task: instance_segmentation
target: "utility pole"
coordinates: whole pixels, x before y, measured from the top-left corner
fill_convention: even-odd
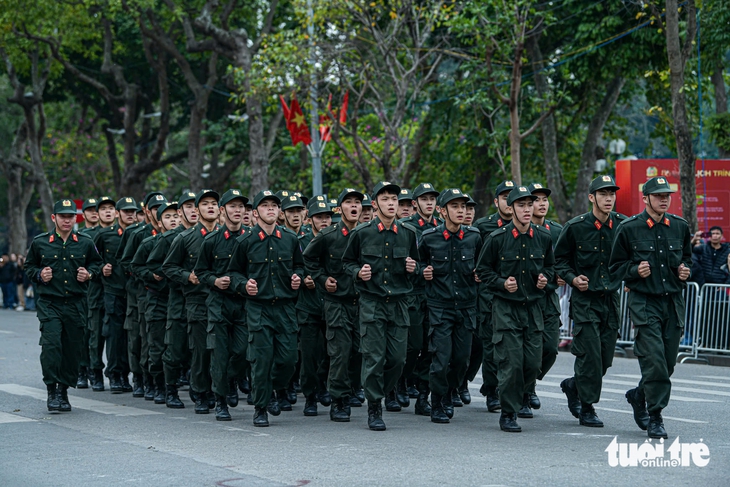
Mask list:
[[[322,147],[319,130],[319,120],[317,98],[317,78],[315,70],[316,59],[314,37],[314,17],[312,4],[312,0],[307,0],[307,6],[309,21],[308,27],[310,63],[312,70],[310,76],[310,105],[311,127],[311,137],[312,141],[311,145],[313,194],[316,195],[322,194],[323,190],[322,181],[322,165],[321,163]]]

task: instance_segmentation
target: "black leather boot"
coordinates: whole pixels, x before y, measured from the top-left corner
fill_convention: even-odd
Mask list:
[[[194,410],[195,414],[209,414],[209,406],[206,392],[201,393],[197,393],[194,395],[195,399],[195,403]]]
[[[292,404],[288,400],[287,392],[286,389],[282,389],[276,392],[276,397],[279,407],[281,411],[293,411]]]
[[[626,392],[625,396],[628,402],[632,407],[634,420],[639,428],[646,431],[648,427],[650,418],[646,406],[645,397],[639,388],[635,388]]]
[[[48,395],[47,400],[47,407],[48,411],[60,411],[59,395],[57,391],[57,384],[47,385],[47,391]]]
[[[362,407],[362,403],[358,398],[353,395],[349,396],[347,397],[349,397],[348,402],[349,400],[349,406],[352,407]]]
[[[338,398],[333,400],[330,410],[330,417],[331,421],[338,422],[350,422],[350,416],[349,412],[345,408],[343,398]]]
[[[471,403],[471,397],[468,385],[468,380],[464,379],[463,383],[458,389],[459,396],[464,405],[467,405]]]
[[[510,432],[522,432],[521,428],[516,421],[514,413],[508,413],[502,412],[500,418],[499,423],[501,431]]]
[[[105,390],[104,383],[104,379],[103,374],[101,369],[94,369],[93,371],[92,390],[96,392],[100,392]]]
[[[267,410],[267,408],[263,408],[255,407],[254,415],[253,420],[253,425],[256,427],[268,427],[269,425]]]
[[[523,396],[523,400],[522,405],[520,409],[517,414],[517,417],[522,418],[533,418],[534,416],[530,406],[529,394],[524,392]]]
[[[177,385],[167,385],[166,390],[165,401],[166,407],[174,409],[182,409],[185,407],[178,395]]]
[[[116,373],[112,373],[110,377],[110,390],[112,394],[120,394],[124,392],[123,384],[120,375]]]
[[[318,393],[318,399],[321,405],[325,407],[331,406],[332,400],[331,396],[328,390],[324,389]]]
[[[486,405],[489,412],[496,412],[501,410],[501,406],[498,389],[497,387],[489,386],[484,387],[484,391],[486,399]]]
[[[316,397],[316,393],[313,393],[306,397],[305,404],[303,412],[304,416],[318,416],[318,402]]]
[[[214,409],[216,405],[216,398],[215,394],[211,391],[207,391],[204,396],[207,400],[209,410],[210,409]]]
[[[58,384],[57,394],[59,402],[59,412],[71,412],[72,409],[68,397],[68,386],[60,384]]]
[[[603,427],[604,423],[597,417],[594,407],[590,404],[582,403],[581,406],[581,411],[579,419],[580,424],[584,426],[593,427]]]
[[[398,403],[401,407],[405,408],[410,406],[410,398],[407,392],[406,382],[404,378],[401,378],[397,383],[395,396]]]
[[[396,399],[396,395],[395,390],[391,390],[386,396],[385,401],[385,407],[386,411],[393,412],[398,412],[402,410],[402,407]]]
[[[226,398],[223,396],[216,396],[215,416],[217,421],[231,421],[232,419],[228,409]]]
[[[575,379],[572,377],[562,381],[560,384],[561,389],[565,394],[567,398],[568,403],[568,407],[571,413],[575,418],[579,418],[581,409],[581,403],[575,383]]]
[[[122,374],[121,377],[122,388],[122,392],[133,392],[134,388],[132,386],[129,381],[128,374]]]
[[[160,374],[154,378],[153,381],[155,385],[155,391],[153,399],[155,404],[166,404],[166,390],[164,380],[164,374]]]
[[[660,438],[668,439],[668,436],[663,423],[663,419],[660,411],[649,413],[649,421],[647,431],[649,438],[661,439]]]
[[[277,400],[276,396],[273,392],[269,403],[266,408],[267,411],[274,416],[277,416],[281,414],[281,410]]]
[[[89,387],[88,380],[88,370],[86,366],[81,366],[79,372],[76,387],[79,389],[86,389]]]
[[[368,402],[368,426],[370,430],[377,431],[386,431],[386,426],[382,418],[382,405],[380,400],[376,401]]]
[[[246,378],[239,378],[238,381],[238,385],[239,391],[243,394],[249,394],[251,391],[250,381]]]
[[[450,392],[452,400],[454,407],[463,407],[464,405],[459,394],[457,389],[453,388]]]
[[[229,407],[233,408],[237,406],[239,402],[239,398],[237,385],[235,379],[230,379],[228,385],[228,393],[226,396],[226,402]]]
[[[143,376],[142,387],[143,385],[143,395],[144,399],[150,401],[154,400],[155,392],[154,382],[150,374],[145,373]],[[138,395],[137,382],[137,375],[134,378],[134,386],[133,397],[139,397]]]
[[[297,392],[295,386],[295,382],[291,382],[288,387],[286,391],[286,395],[288,402],[292,405],[296,404],[296,403],[298,399]]]
[[[443,405],[442,397],[434,393],[432,395],[433,405],[430,412],[430,417],[432,422],[441,424],[450,422],[450,419],[444,410]]]
[[[450,390],[441,398],[441,404],[445,413],[449,419],[453,418],[454,412],[454,405],[452,401],[452,395]],[[435,407],[435,403],[432,404],[432,408]]]

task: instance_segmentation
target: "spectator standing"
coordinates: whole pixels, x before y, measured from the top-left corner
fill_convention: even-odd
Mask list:
[[[13,309],[16,307],[17,293],[16,283],[17,261],[14,261],[6,254],[0,258],[0,289],[2,289],[3,301],[3,308],[8,309]]]

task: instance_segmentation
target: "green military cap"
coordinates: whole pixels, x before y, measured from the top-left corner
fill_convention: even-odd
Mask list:
[[[301,192],[297,191],[292,194],[299,197],[305,206],[309,205],[308,204],[309,198],[303,195]]]
[[[339,222],[341,219],[341,215],[339,207],[340,205],[340,200],[336,198],[330,198],[329,203],[330,208],[333,212],[332,219],[333,224]],[[360,194],[362,196],[360,193],[355,192],[356,194]]]
[[[615,191],[621,189],[617,186],[613,177],[609,175],[603,175],[595,178],[591,183],[589,187],[589,193],[594,193],[599,190],[604,189],[609,189]]]
[[[307,208],[308,207],[316,201],[319,202],[323,202],[328,203],[328,200],[325,195],[314,195],[306,204]]]
[[[467,204],[467,206],[472,206],[476,207],[477,205],[476,201],[468,194],[465,193],[465,195],[468,199]]]
[[[101,198],[97,199],[96,204],[96,209],[98,210],[101,205],[106,203],[112,205],[116,207],[116,202],[109,196],[102,196]]]
[[[178,207],[178,203],[173,201],[174,202],[165,201],[160,205],[158,206],[156,215],[157,217],[157,221],[161,219],[164,212],[168,210],[172,210],[176,211]]]
[[[368,207],[372,208],[372,200],[369,194],[365,193],[363,193],[362,206],[364,207]]]
[[[528,186],[528,191],[532,194],[539,193],[543,193],[547,196],[550,196],[551,192],[551,190],[539,183],[532,183],[532,184]]]
[[[55,202],[53,213],[56,214],[68,214],[77,215],[77,207],[74,201],[69,199],[65,199]]]
[[[157,200],[161,202],[166,201],[166,199],[162,193],[158,191],[152,191],[154,192],[147,193],[143,199],[144,205],[145,207],[150,208],[150,202],[156,199],[155,197],[159,195],[160,196],[162,196],[162,200]]]
[[[287,197],[282,201],[281,205],[281,209],[284,210],[296,208],[305,208],[305,206],[301,199],[297,195],[292,194]]]
[[[372,195],[372,199],[377,199],[377,195],[387,190],[399,196],[401,189],[397,184],[391,183],[387,181],[381,181],[375,185]]]
[[[642,192],[644,196],[645,195],[655,194],[672,193],[676,192],[676,190],[673,190],[667,180],[663,177],[655,177],[650,179],[644,184]]]
[[[97,199],[95,198],[89,198],[84,201],[82,205],[82,212],[87,210],[88,209],[96,209],[97,205]]]
[[[518,186],[513,189],[510,192],[507,199],[507,204],[511,206],[515,201],[522,199],[527,198],[533,201],[538,198],[530,192],[527,187],[523,186]]]
[[[280,203],[293,194],[293,192],[288,190],[280,190],[275,193],[275,194],[278,198]]]
[[[458,188],[450,188],[445,190],[443,194],[440,197],[440,206],[444,207],[450,202],[459,199],[463,199],[468,201],[469,197],[465,194]]]
[[[421,196],[428,194],[433,194],[437,196],[439,195],[439,192],[435,189],[433,185],[429,183],[420,183],[413,191],[413,198],[416,199]]]
[[[414,198],[412,193],[409,189],[405,188],[402,188],[398,196],[398,201],[412,201]]]
[[[127,210],[131,210],[138,211],[138,207],[136,202],[134,198],[130,197],[124,197],[116,202],[116,208],[118,211]]]
[[[443,206],[442,204],[442,200],[443,196],[447,193],[448,189],[443,189],[438,195],[436,201],[436,205],[439,206]]]
[[[346,188],[341,191],[338,197],[335,201],[335,206],[340,206],[345,199],[351,196],[355,197],[364,203],[365,195],[364,193],[360,192],[355,189],[351,188]]]
[[[165,203],[168,200],[161,193],[157,193],[148,198],[148,199],[145,203],[145,207],[151,211],[155,208]]]
[[[184,191],[178,199],[178,208],[182,208],[183,204],[191,201],[195,201],[196,194],[194,192],[190,191]]]
[[[506,192],[512,191],[516,186],[514,182],[510,180],[505,180],[498,185],[495,191],[495,196],[498,196],[503,193]]]
[[[196,194],[195,199],[195,206],[197,207],[202,199],[206,197],[213,197],[217,203],[220,199],[219,193],[214,190],[210,189],[203,189]]]
[[[243,201],[244,206],[249,202],[248,198],[244,195],[242,191],[237,189],[230,189],[224,193],[221,197],[219,201],[219,205],[222,206],[234,200],[239,199]]]
[[[142,213],[144,210],[144,203],[140,202],[136,202],[136,209],[137,213]]]
[[[326,213],[331,215],[335,214],[330,205],[327,201],[319,201],[315,199],[312,199],[307,207],[309,216]]]
[[[278,195],[269,190],[263,190],[255,195],[253,202],[253,209],[257,208],[263,201],[268,199],[274,201],[277,205],[281,205],[281,201]]]

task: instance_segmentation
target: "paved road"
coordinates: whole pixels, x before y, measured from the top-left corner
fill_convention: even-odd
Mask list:
[[[704,443],[710,451],[708,466],[664,467],[611,467],[606,450],[613,441],[643,444],[647,436],[635,426],[623,393],[637,382],[639,370],[636,360],[617,358],[606,377],[603,399],[596,409],[607,427],[600,429],[583,428],[570,415],[558,382],[572,373],[572,356],[564,352],[537,391],[544,404],[532,420],[521,419],[522,434],[505,434],[498,429],[498,414],[488,413],[479,392],[480,377],[472,386],[475,402],[457,411],[450,425],[438,425],[413,414],[413,406],[400,413],[384,413],[388,431],[379,434],[366,429],[366,408],[353,409],[351,424],[332,424],[324,407],[317,418],[304,418],[302,397],[291,412],[272,419],[270,428],[259,429],[252,426],[252,406],[232,408],[233,422],[216,422],[213,415],[196,415],[185,393],[186,410],[173,410],[125,395],[79,390],[70,390],[71,414],[48,414],[39,363],[38,324],[33,312],[0,311],[0,485],[5,486],[237,486],[446,485],[576,485],[693,485],[705,487],[730,485],[730,369],[692,364],[678,365],[675,375],[673,397],[664,419],[670,437],[665,447],[666,451],[678,436],[682,443]]]

